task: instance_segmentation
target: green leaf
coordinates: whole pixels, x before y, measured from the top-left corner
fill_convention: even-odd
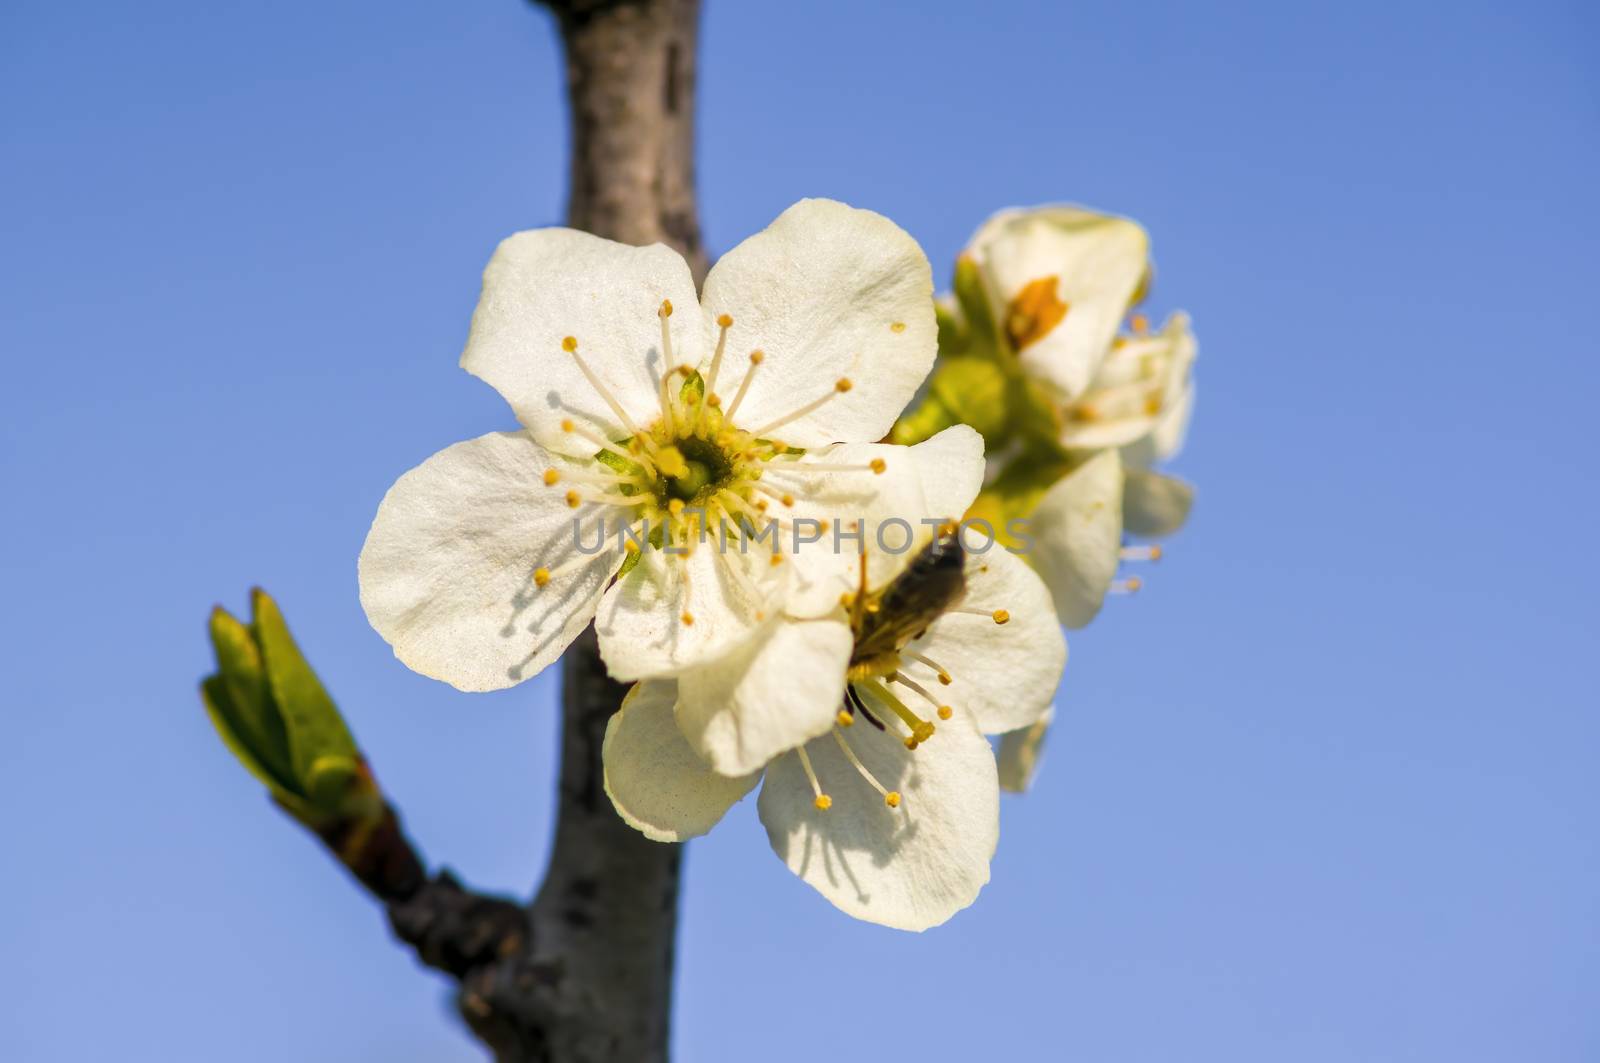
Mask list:
[[[296,778],[305,782],[311,778],[313,765],[321,758],[333,756],[359,760],[357,747],[333,701],[295,643],[275,601],[258,587],[252,594],[255,631],[264,662],[268,683],[287,732],[291,764]]]
[[[253,745],[240,736],[250,725],[233,701],[228,685],[221,675],[212,675],[201,682],[202,701],[213,724],[224,744],[248,771],[281,800],[294,801],[300,796],[292,778],[276,771],[259,758]]]
[[[289,792],[296,792],[287,733],[269,688],[260,651],[250,629],[219,606],[210,614],[209,633],[218,663],[218,675],[213,677],[224,689],[211,696],[217,707],[209,707],[214,719],[220,714],[226,718],[229,731],[237,743],[248,752],[248,759]]]

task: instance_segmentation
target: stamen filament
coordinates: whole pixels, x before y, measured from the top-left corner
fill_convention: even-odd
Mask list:
[[[910,728],[912,734],[904,741],[908,749],[915,749],[917,745],[931,737],[935,731],[933,724],[929,721],[919,717],[882,684],[875,681],[868,681],[860,684],[871,692]]]
[[[593,389],[606,403],[634,439],[646,439],[620,404],[588,366],[585,360],[578,352],[576,339],[570,336],[563,339],[563,349],[570,354]]]
[[[953,681],[949,672],[929,657],[903,648],[900,653],[904,656],[923,664],[937,673],[938,681],[943,685],[948,685]]]
[[[830,808],[832,803],[831,798],[823,792],[809,757],[804,746],[795,747],[800,761],[814,794],[814,805],[818,810],[825,811]]]
[[[1152,562],[1159,561],[1163,555],[1163,549],[1158,545],[1145,545],[1143,546],[1126,546],[1121,549],[1120,558],[1124,561],[1148,561]]]
[[[747,393],[757,367],[763,362],[765,357],[763,352],[759,350],[751,351],[749,358],[750,365],[736,392],[734,399],[725,412],[724,416],[727,423],[731,423],[739,407]]]
[[[890,791],[880,783],[854,752],[844,738],[840,730],[835,729],[831,732],[845,756],[860,774],[884,799],[887,807],[896,808],[901,804],[901,796],[898,791]]]
[[[927,690],[902,672],[896,671],[891,678],[895,681],[911,689],[933,705],[940,719],[949,720],[953,714],[953,710],[950,705],[942,703]]]
[[[848,378],[840,378],[836,383],[834,389],[817,399],[804,405],[788,414],[773,421],[751,433],[759,437],[765,437],[769,432],[792,422],[813,412],[840,394],[847,392],[854,386]]]

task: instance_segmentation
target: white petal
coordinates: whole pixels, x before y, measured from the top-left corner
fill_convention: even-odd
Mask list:
[[[382,500],[359,558],[360,600],[373,627],[393,646],[396,656],[414,670],[470,692],[506,688],[534,675],[555,660],[592,617],[602,588],[620,562],[608,552],[536,589],[533,577],[537,567],[557,568],[558,560],[581,557],[574,548],[573,512],[541,478],[553,458],[523,432],[490,434],[449,447],[403,475]]]
[[[1013,302],[1029,284],[1055,277],[1055,298],[1066,304],[1066,313],[1054,328],[1025,345],[1018,353],[1025,370],[1050,385],[1062,399],[1075,398],[1088,387],[1130,305],[1140,289],[1148,269],[1148,240],[1142,228],[1130,220],[1069,206],[1005,212],[1001,218],[982,227],[967,252],[975,256],[983,272],[998,323],[1006,324]]]
[[[1117,450],[1101,451],[1048,489],[1033,514],[1030,531],[1034,541],[1028,556],[1051,592],[1061,624],[1073,629],[1085,626],[1097,615],[1120,562],[1122,515],[1123,470]]]
[[[786,607],[792,616],[810,617],[832,612],[842,594],[858,590],[860,582],[860,551],[866,549],[868,587],[880,588],[903,569],[932,536],[938,522],[961,517],[977,495],[985,471],[981,437],[967,425],[957,425],[913,447],[884,444],[847,444],[808,453],[799,463],[865,464],[877,458],[884,462],[885,472],[826,475],[787,473],[776,467],[769,477],[774,484],[795,485],[795,505],[788,516],[828,522],[830,530],[819,543],[802,548],[793,559],[796,576]],[[862,544],[846,535],[858,520],[862,522]],[[971,534],[981,540],[981,528]]]
[[[1174,314],[1160,332],[1152,336],[1127,338],[1110,353],[1089,390],[1073,408],[1074,412],[1100,410],[1100,416],[1092,420],[1068,415],[1058,438],[1061,446],[1071,449],[1099,449],[1107,447],[1127,447],[1124,457],[1136,464],[1150,464],[1170,456],[1179,448],[1186,427],[1192,392],[1192,368],[1197,348],[1186,314]],[[1149,458],[1142,460],[1137,456],[1147,453]]]
[[[952,683],[942,686],[931,668],[908,660],[904,669],[920,684],[960,712],[972,714],[983,733],[992,734],[1027,726],[1048,711],[1067,659],[1067,649],[1049,593],[1039,576],[1021,559],[997,545],[984,554],[969,553],[966,568],[967,593],[962,606],[989,610],[1006,609],[1010,620],[1000,625],[989,616],[947,612],[907,649],[931,659],[948,672]]]
[[[1193,503],[1194,491],[1192,486],[1179,479],[1146,470],[1130,469],[1126,474],[1122,504],[1125,527],[1132,534],[1145,537],[1160,537],[1173,533],[1185,523]]]
[[[1025,792],[1030,786],[1041,761],[1048,730],[1054,715],[1052,709],[1030,726],[1002,735],[997,756],[1000,785],[1005,790],[1018,793]]]
[[[861,723],[849,729],[847,738],[856,754],[882,785],[903,795],[900,808],[889,808],[844,756],[832,736],[817,739],[806,747],[822,787],[833,801],[828,811],[819,810],[797,754],[791,753],[770,765],[757,807],[775,852],[796,874],[850,916],[899,929],[922,930],[942,923],[972,902],[989,878],[989,864],[998,842],[998,783],[995,757],[989,745],[969,720],[956,719],[940,725],[935,736],[911,753],[894,737]]]
[[[854,386],[809,414],[772,429],[772,436],[795,446],[812,447],[835,442],[866,442],[883,438],[931,368],[937,344],[931,269],[918,243],[886,217],[830,200],[810,199],[791,206],[768,227],[722,256],[707,277],[702,301],[708,315],[730,314],[734,320],[717,390],[726,397],[749,370],[749,352],[760,348],[765,356],[737,413],[738,426],[756,432],[829,392],[837,379],[848,378]]]
[[[677,685],[668,680],[639,683],[628,693],[618,711],[608,721],[602,748],[605,788],[621,818],[653,840],[673,843],[704,834],[717,824],[728,809],[744,797],[760,779],[760,771],[736,778],[718,774],[697,757],[682,735],[672,714]]]
[[[798,621],[769,619],[756,639],[722,660],[680,674],[677,720],[691,747],[715,770],[732,776],[755,771],[775,757],[829,731],[842,704],[853,639],[848,625],[837,619]]]
[[[515,233],[500,244],[484,273],[483,288],[460,364],[497,389],[544,447],[567,454],[593,454],[595,446],[560,428],[567,417],[614,441],[632,433],[581,371],[576,359],[561,347],[566,336],[577,339],[579,355],[636,427],[643,428],[660,416],[657,382],[663,366],[659,309],[664,299],[672,302],[671,330],[675,364],[699,365],[705,349],[707,324],[699,308],[690,271],[682,257],[666,246],[632,247],[573,230],[556,228]]]
[[[732,540],[726,550],[719,548],[715,529],[688,554],[673,555],[649,548],[635,567],[606,591],[595,619],[600,652],[612,677],[623,681],[671,676],[721,656],[754,634],[764,602],[752,596],[728,568],[738,564],[755,579],[765,575],[758,567],[767,562],[755,553],[741,555]],[[684,621],[685,612],[693,618],[691,624]]]
[[[924,497],[930,516],[959,520],[968,510],[981,489],[986,466],[982,436],[964,423],[943,430],[929,439],[910,448],[908,456],[921,481]]]

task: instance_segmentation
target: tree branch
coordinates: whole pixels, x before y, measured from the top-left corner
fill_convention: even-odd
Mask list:
[[[458,1009],[472,1029],[505,1063],[666,1063],[682,846],[652,842],[622,822],[604,791],[601,752],[605,728],[627,689],[606,675],[591,627],[564,656],[560,784],[555,839],[544,883],[530,906],[471,892],[445,870],[430,876],[390,805],[366,808],[361,815],[310,819],[285,804],[286,811],[313,831],[366,889],[385,904],[393,930],[426,964],[459,980]],[[630,244],[666,243],[686,255],[698,282],[707,270],[697,220],[693,172],[695,60],[700,0],[545,0],[556,15],[566,58],[572,144],[569,225]]]

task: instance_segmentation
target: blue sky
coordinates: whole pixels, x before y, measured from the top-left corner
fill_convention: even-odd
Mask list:
[[[1176,470],[1201,485],[1195,516],[1141,593],[1075,636],[1048,760],[1035,794],[1006,801],[993,881],[974,908],[921,937],[851,922],[782,869],[747,806],[689,851],[675,1034],[680,1059],[1063,1058],[1116,1061],[1585,1060],[1600,1056],[1600,861],[1593,482],[1587,464],[1597,353],[1590,338],[1600,167],[1596,15],[1575,4],[838,3],[711,3],[702,54],[701,207],[710,246],[725,250],[801,196],[828,195],[890,214],[923,243],[942,278],[969,231],[996,207],[1068,199],[1136,216],[1152,230],[1158,269],[1153,308],[1191,311],[1202,344],[1198,422]],[[480,885],[521,892],[537,879],[551,835],[554,675],[496,695],[464,696],[398,665],[357,604],[354,561],[379,497],[398,474],[448,443],[513,424],[500,398],[455,367],[486,256],[503,234],[560,220],[565,159],[558,61],[548,20],[522,3],[11,3],[0,9],[0,485],[6,504],[0,911],[0,1057],[12,1060],[475,1060],[478,1051],[448,1018],[444,985],[387,940],[380,913],[275,812],[213,739],[193,691],[209,662],[203,620],[215,601],[242,610],[253,582],[276,593],[428,855]]]

